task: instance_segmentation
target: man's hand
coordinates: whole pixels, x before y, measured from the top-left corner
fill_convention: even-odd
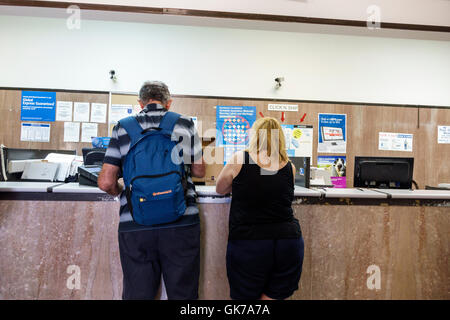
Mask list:
[[[195,162],[191,164],[191,175],[198,178],[203,178],[205,175],[206,170],[205,165],[203,161],[203,157],[200,158],[202,159],[200,159]]]
[[[98,187],[103,191],[113,196],[117,196],[121,193],[123,189],[123,185],[119,184],[118,179],[119,167],[117,166],[105,163],[103,166],[98,178]]]

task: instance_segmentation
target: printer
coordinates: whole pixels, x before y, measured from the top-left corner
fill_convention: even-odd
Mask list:
[[[79,167],[78,166],[78,171],[79,177],[78,175],[79,183],[80,185],[84,185],[97,187],[98,177],[100,173],[102,167],[98,165],[84,165]]]
[[[76,156],[76,150],[51,150],[29,149],[7,148],[1,144],[0,149],[1,181],[18,181],[22,180],[31,181],[59,181],[64,182],[68,177],[76,175],[76,167],[81,164],[82,158]]]
[[[78,167],[79,180],[79,184],[82,185],[93,186],[97,187],[98,177],[102,168],[103,160],[105,156],[106,150],[105,148],[83,148],[82,151],[83,155],[83,159],[84,165]]]

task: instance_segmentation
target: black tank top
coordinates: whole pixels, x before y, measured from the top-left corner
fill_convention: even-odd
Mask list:
[[[294,196],[294,187],[292,166],[289,161],[282,169],[275,171],[268,171],[258,166],[249,156],[248,152],[245,152],[245,161],[238,175],[233,179],[232,186],[232,197],[229,221],[229,240],[246,239],[280,239],[297,238],[301,236],[301,230],[298,220],[293,216],[292,203]]]

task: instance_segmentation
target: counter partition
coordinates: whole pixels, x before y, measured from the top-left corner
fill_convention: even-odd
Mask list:
[[[305,245],[303,269],[299,287],[291,299],[450,299],[448,288],[449,269],[450,191],[434,190],[404,190],[307,188],[295,187],[293,211],[300,224]],[[57,183],[0,182],[0,272],[1,276],[0,299],[121,299],[122,277],[117,238],[119,201],[95,187],[81,186],[76,183],[63,184]],[[201,223],[201,268],[199,294],[200,299],[230,299],[225,262],[228,232],[228,219],[231,197],[217,194],[213,186],[197,186]],[[79,289],[68,287],[67,280],[70,275],[70,266],[78,266],[81,273],[81,285]]]

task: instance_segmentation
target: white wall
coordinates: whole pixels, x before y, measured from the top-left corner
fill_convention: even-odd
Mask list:
[[[81,30],[67,30],[65,19],[9,16],[0,16],[0,86],[136,92],[143,81],[149,79],[159,79],[167,82],[173,94],[206,95],[360,102],[450,106],[450,41],[440,41],[384,38],[234,29],[82,20]],[[287,79],[279,91],[274,91],[275,76],[283,76]],[[119,80],[115,85],[108,78],[109,69],[116,69]]]

